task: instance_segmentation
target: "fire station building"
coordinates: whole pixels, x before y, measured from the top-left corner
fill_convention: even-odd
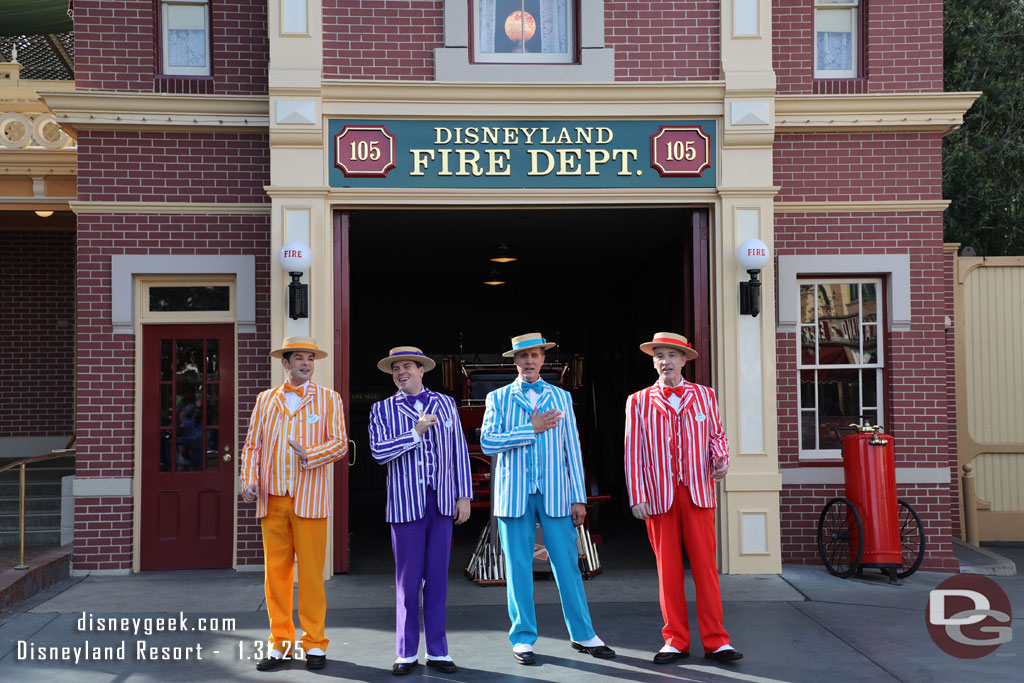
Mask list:
[[[26,310],[5,309],[3,324],[19,345],[63,360],[54,376],[75,391],[51,395],[46,382],[8,387],[0,424],[13,424],[28,403],[44,415],[21,438],[76,434],[73,569],[77,574],[210,567],[256,569],[263,565],[258,519],[237,494],[238,455],[256,394],[284,378],[267,354],[285,336],[310,335],[332,354],[317,363],[315,380],[341,392],[349,413],[350,463],[333,465],[335,512],[328,573],[343,572],[365,547],[358,532],[369,518],[383,524],[384,473],[368,456],[369,406],[395,390],[374,365],[392,346],[414,344],[433,357],[496,362],[511,336],[537,330],[559,345],[548,354],[583,359],[578,409],[591,492],[610,494],[599,515],[611,533],[644,533],[628,523],[622,457],[625,398],[657,379],[639,345],[661,329],[685,334],[700,354],[684,376],[716,388],[733,460],[719,491],[719,561],[723,573],[778,573],[783,562],[819,563],[815,529],[824,504],[845,491],[838,429],[860,422],[883,425],[894,438],[898,495],[918,510],[929,539],[923,569],[956,571],[951,539],[960,527],[952,347],[951,253],[942,244],[941,138],[959,125],[975,95],[942,92],[942,2],[938,0],[696,0],[692,2],[565,0],[79,0],[74,3],[75,89],[39,88],[39,96],[77,145],[77,193],[67,201],[75,231],[51,240],[39,227],[4,231],[7,252],[33,255],[15,268],[28,291],[55,276],[75,285],[49,292],[46,304],[73,311],[73,330],[25,323]],[[307,247],[313,262],[297,277],[278,262],[282,246]],[[766,264],[758,271],[736,255],[747,240],[762,241]],[[308,285],[307,316],[288,298],[292,280]],[[441,373],[430,373],[426,385],[441,391]]]

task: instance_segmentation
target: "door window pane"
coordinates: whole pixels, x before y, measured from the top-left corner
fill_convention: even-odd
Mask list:
[[[159,468],[160,472],[172,472],[172,451],[173,447],[172,442],[172,436],[170,430],[162,430],[160,432],[159,450],[160,454]]]
[[[154,312],[213,311],[230,311],[230,286],[224,286],[154,286],[149,288],[149,311]]]
[[[218,449],[219,441],[218,439],[219,429],[207,429],[206,434],[206,471],[217,471],[219,466],[219,456]]]
[[[173,341],[165,338],[161,343],[160,370],[160,382],[168,382],[172,381],[173,356]]]

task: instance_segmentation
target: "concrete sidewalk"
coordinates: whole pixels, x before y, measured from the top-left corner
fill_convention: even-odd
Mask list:
[[[420,666],[408,677],[482,682],[531,681],[716,681],[1020,681],[1024,664],[1024,635],[1020,616],[1012,620],[1018,637],[984,658],[964,661],[945,654],[930,640],[924,623],[928,591],[950,575],[921,571],[894,587],[879,575],[844,580],[829,576],[821,566],[786,566],[781,576],[722,576],[726,626],[745,658],[732,665],[715,665],[702,658],[696,641],[692,658],[668,667],[654,665],[650,659],[661,643],[656,574],[647,568],[606,571],[586,584],[596,630],[620,654],[615,660],[598,660],[577,653],[569,647],[553,581],[538,581],[536,595],[541,636],[536,646],[538,665],[526,668],[512,661],[508,640],[504,588],[475,586],[453,567],[449,597],[449,644],[461,672],[449,677]],[[261,574],[227,571],[147,572],[123,577],[100,576],[68,579],[0,617],[0,682],[84,681],[306,680],[387,681],[394,656],[394,586],[391,574],[338,575],[328,583],[328,636],[332,638],[327,669],[313,674],[299,662],[271,674],[254,670],[267,629]],[[51,646],[86,647],[109,648],[104,658],[79,661],[53,661],[30,657]],[[139,633],[98,631],[96,617],[138,618]],[[1013,604],[1024,617],[1024,577],[996,577]],[[165,630],[145,621],[185,617],[185,632]]]

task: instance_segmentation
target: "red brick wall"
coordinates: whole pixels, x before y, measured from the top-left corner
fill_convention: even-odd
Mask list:
[[[244,439],[247,421],[258,392],[269,385],[269,316],[270,226],[269,216],[234,216],[106,215],[82,214],[78,221],[78,289],[79,305],[77,381],[77,477],[132,477],[134,472],[133,446],[135,339],[132,335],[113,334],[110,322],[110,257],[115,254],[248,255],[256,256],[257,332],[238,334],[238,440]],[[87,529],[105,529],[110,534],[76,536],[74,558],[75,570],[131,568],[131,498],[80,499],[76,499],[76,526]],[[240,534],[252,534],[251,506],[240,505]],[[129,524],[127,531],[92,525],[127,520]],[[112,377],[118,378],[118,391],[112,391]]]
[[[443,47],[443,2],[434,0],[323,0],[324,78],[399,80],[432,80],[434,76],[434,48]]]
[[[90,131],[80,133],[78,154],[79,174],[78,187],[79,199],[94,201],[134,201],[269,202],[263,187],[269,183],[269,143],[267,135],[246,133]]]
[[[443,47],[443,2],[376,0],[325,0],[323,8],[324,40],[324,74],[326,78],[405,80],[432,80],[434,76],[434,48]],[[713,0],[701,0],[688,3],[662,1],[605,3],[605,45],[615,48],[615,78],[623,81],[709,80],[720,78],[720,26],[719,3]]]
[[[75,5],[75,75],[77,89],[154,92],[155,75],[159,72],[155,0],[76,0]],[[267,94],[267,69],[269,50],[265,0],[212,0],[212,92],[219,94]]]
[[[713,0],[698,0],[684,3],[664,1],[629,2],[605,2],[605,46],[615,48],[615,77],[617,81],[646,81],[713,80],[720,78],[720,3]]]
[[[774,180],[781,188],[776,201],[809,201],[912,200],[941,199],[941,138],[938,134],[922,132],[892,133],[869,133],[810,133],[777,135],[774,147]],[[941,231],[934,237],[941,240]]]
[[[6,348],[0,355],[0,374],[7,379],[0,387],[0,437],[71,436],[73,429],[74,320],[75,233],[71,231],[0,231],[0,292],[0,336]],[[33,456],[38,453],[21,453],[19,457]]]
[[[942,213],[865,213],[802,214],[782,213],[775,215],[775,248],[777,254],[863,254],[904,253],[910,255],[911,330],[904,332],[886,331],[887,350],[884,374],[886,405],[883,424],[894,437],[897,467],[949,468],[956,451],[950,451],[955,428],[948,420],[953,395],[947,391],[950,353],[944,324],[949,304],[944,294],[949,286],[948,264],[942,250]],[[813,547],[818,514],[829,497],[842,494],[838,487],[785,486],[782,495],[783,562],[806,562],[818,552]],[[899,495],[916,508],[925,521],[930,541],[926,567],[953,571],[956,566],[949,539],[952,508],[956,501],[954,486],[946,485],[898,485]],[[800,463],[798,456],[798,392],[796,372],[797,355],[795,333],[781,331],[777,336],[777,370],[780,467],[815,466]]]
[[[905,0],[862,0],[867,9],[864,82],[856,92],[902,92],[923,91],[936,92],[942,90],[942,56],[943,4],[940,0],[912,2]],[[773,35],[774,63],[778,93],[809,93],[815,90],[813,75],[814,31],[813,3],[802,0],[773,0]],[[829,90],[825,92],[849,92],[854,90]]]

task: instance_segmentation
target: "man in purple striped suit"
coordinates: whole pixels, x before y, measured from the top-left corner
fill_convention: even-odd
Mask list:
[[[423,388],[423,375],[436,366],[418,347],[395,347],[376,365],[382,372],[391,374],[399,392],[372,406],[369,427],[371,453],[376,461],[388,466],[386,519],[391,525],[396,571],[396,660],[392,668],[393,675],[407,675],[418,663],[421,587],[427,666],[443,673],[455,673],[457,668],[449,654],[446,636],[446,595],[453,522],[460,525],[469,518],[472,493],[468,450],[454,399]]]

